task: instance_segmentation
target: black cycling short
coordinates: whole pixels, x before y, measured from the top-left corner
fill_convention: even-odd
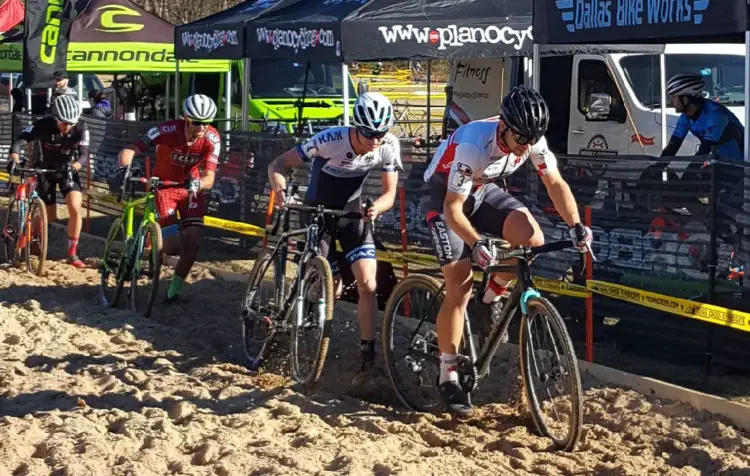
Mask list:
[[[457,234],[450,229],[444,218],[443,207],[447,189],[440,178],[435,178],[426,183],[425,194],[422,198],[422,207],[425,212],[427,224],[430,230],[438,260],[441,267],[447,264],[471,257],[471,250]],[[527,207],[506,191],[493,183],[489,183],[474,191],[464,203],[463,210],[470,222],[479,232],[502,238],[504,224],[511,211],[524,209]]]
[[[41,175],[39,180],[38,193],[41,199],[48,205],[52,205],[56,204],[56,187],[58,187],[64,198],[72,191],[77,191],[81,193],[82,189],[78,175],[75,171],[72,175],[72,182],[66,171],[60,171]]]
[[[327,257],[334,275],[339,274],[339,266],[346,264],[350,265],[361,259],[376,259],[376,251],[374,239],[372,232],[365,232],[364,220],[358,219],[326,217],[326,221],[324,226],[325,234],[319,245],[322,256]],[[361,199],[357,197],[346,204],[342,210],[349,211],[361,211]],[[310,213],[303,213],[300,220],[303,227],[309,224]],[[338,252],[334,246],[331,253],[331,245],[337,240],[341,246],[342,251]]]

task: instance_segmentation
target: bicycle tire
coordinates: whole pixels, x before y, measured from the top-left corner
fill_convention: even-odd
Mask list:
[[[553,331],[560,339],[557,350],[564,353],[563,359],[572,378],[571,405],[571,415],[568,421],[568,434],[563,438],[558,438],[553,435],[542,414],[539,400],[531,380],[533,370],[529,353],[530,348],[526,314],[522,316],[520,330],[520,361],[524,392],[534,424],[539,434],[551,439],[558,449],[566,451],[573,451],[580,438],[582,429],[582,410],[583,394],[580,375],[573,345],[564,322],[558,310],[546,298],[531,298],[528,303],[528,312],[533,315],[536,311],[545,316]]]
[[[13,208],[17,205],[17,201],[13,195],[9,200],[4,214],[2,232],[3,232],[2,241],[2,251],[4,255],[2,261],[4,263],[15,264],[16,250],[16,236],[5,235],[5,232],[10,224],[13,229],[12,219],[13,215]],[[17,234],[17,230],[13,233]]]
[[[408,293],[415,289],[424,289],[434,295],[440,292],[441,285],[438,280],[430,276],[421,274],[411,274],[407,277],[402,279],[393,289],[386,304],[381,329],[382,351],[388,375],[394,390],[400,402],[409,410],[421,412],[431,412],[431,408],[415,402],[406,390],[397,374],[396,364],[393,353],[394,331],[394,317],[397,311],[397,306]],[[434,386],[435,408],[439,408],[439,402],[436,382],[428,382]],[[443,291],[438,303],[434,304],[438,310],[444,297]]]
[[[137,313],[141,311],[138,306],[139,300],[139,290],[138,279],[140,273],[143,253],[147,238],[151,240],[151,246],[149,254],[149,264],[151,268],[149,271],[151,286],[143,313],[143,317],[150,317],[154,303],[158,294],[162,261],[162,252],[163,248],[162,233],[160,225],[155,222],[149,222],[141,232],[139,236],[139,243],[134,244],[138,251],[136,261],[133,265],[131,280],[131,309]]]
[[[32,256],[31,242],[27,242],[25,249],[25,261],[27,269],[29,272],[38,276],[42,276],[46,259],[48,243],[48,220],[46,210],[46,206],[40,197],[34,197],[30,202],[29,210],[27,216],[33,217],[35,208],[36,207],[40,210],[42,221],[40,229],[41,235],[39,246],[39,253],[38,257],[39,261],[38,268],[34,271],[31,260]],[[33,232],[33,218],[30,223],[27,223],[27,226],[31,226]]]
[[[317,350],[313,362],[313,371],[308,375],[302,375],[300,369],[301,357],[299,351],[299,344],[298,340],[303,335],[302,328],[293,323],[291,327],[290,350],[292,373],[293,378],[299,383],[309,388],[313,386],[321,376],[327,355],[332,327],[334,301],[333,282],[332,272],[328,260],[317,254],[311,258],[305,266],[305,283],[310,282],[308,277],[312,271],[318,272],[322,279],[321,293],[324,300],[324,313],[320,338],[317,344]],[[294,305],[305,305],[298,302]],[[296,318],[293,314],[292,320]]]
[[[256,259],[249,276],[248,284],[240,307],[241,334],[246,365],[251,370],[256,371],[261,368],[275,333],[270,327],[265,327],[265,331],[271,331],[265,335],[259,348],[249,347],[249,341],[257,330],[262,329],[266,322],[260,322],[256,311],[252,309],[254,299],[263,278],[261,272],[268,270],[269,263],[273,268],[274,278],[278,272],[276,262],[271,251],[263,250]],[[274,288],[274,299],[278,300],[279,290]]]
[[[123,220],[121,216],[112,223],[106,239],[104,253],[100,267],[100,280],[101,298],[105,307],[110,308],[116,307],[121,296],[125,281],[127,264],[126,249],[126,233],[123,224]],[[117,259],[117,263],[115,267],[112,271],[109,270],[110,256],[112,252],[112,247],[117,239],[118,231],[121,235],[121,240],[123,249],[120,255]],[[113,292],[109,293],[108,279],[111,272],[114,272],[116,283]]]

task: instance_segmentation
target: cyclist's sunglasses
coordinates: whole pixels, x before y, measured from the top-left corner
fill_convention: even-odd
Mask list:
[[[539,139],[536,137],[529,137],[521,135],[506,127],[505,131],[509,132],[512,136],[515,142],[520,145],[535,145]]]
[[[371,139],[382,139],[387,133],[387,131],[375,132],[362,129],[357,129],[357,130],[360,134],[366,138]]]
[[[57,120],[58,123],[73,127],[77,125],[77,122],[68,122]]]
[[[188,119],[191,124],[194,125],[199,126],[204,125],[202,126],[207,126],[211,125],[213,121],[207,120],[209,121],[201,121],[190,119]]]

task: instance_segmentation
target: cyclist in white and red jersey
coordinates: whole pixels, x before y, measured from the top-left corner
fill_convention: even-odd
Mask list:
[[[479,233],[501,237],[512,245],[538,246],[544,243],[543,233],[527,207],[494,182],[508,176],[530,159],[541,178],[557,211],[570,227],[570,236],[576,246],[584,250],[592,241],[591,230],[581,224],[576,201],[558,169],[555,156],[548,148],[544,137],[549,121],[549,108],[539,92],[525,86],[513,87],[503,100],[501,114],[497,117],[472,122],[460,127],[438,149],[423,177],[429,192],[422,199],[441,269],[445,279],[446,294],[437,318],[438,340],[441,358],[438,386],[442,403],[449,412],[465,416],[472,414],[471,404],[458,382],[457,365],[457,351],[462,335],[464,313],[470,297],[472,280],[472,261],[483,269],[490,265],[493,257],[491,246]],[[497,302],[506,290],[508,281],[515,277],[512,273],[496,273],[483,299],[486,303]]]
[[[170,254],[177,248],[180,256],[167,295],[167,301],[174,301],[178,296],[185,279],[198,255],[204,218],[208,208],[207,191],[213,187],[220,151],[220,136],[216,129],[210,125],[217,113],[217,107],[212,99],[202,94],[195,94],[186,98],[183,104],[184,119],[172,120],[152,128],[134,144],[128,146],[119,153],[120,174],[121,178],[136,154],[145,152],[152,147],[156,146],[156,163],[152,175],[161,179],[185,183],[185,188],[171,188],[158,191],[156,195],[156,204],[159,222],[163,228],[164,252]],[[179,229],[177,225],[176,211],[179,211]]]

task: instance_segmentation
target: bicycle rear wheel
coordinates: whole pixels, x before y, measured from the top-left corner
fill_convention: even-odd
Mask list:
[[[2,246],[0,252],[0,262],[6,263],[15,264],[16,260],[16,244],[18,229],[18,209],[20,205],[13,195],[11,196],[3,216],[2,225]]]
[[[262,367],[276,332],[276,325],[277,317],[283,303],[285,283],[285,277],[278,272],[276,262],[271,251],[263,250],[258,256],[250,273],[248,284],[242,303],[240,312],[243,347],[248,367],[252,370],[258,370]]]
[[[573,450],[580,438],[582,426],[582,408],[583,394],[577,360],[572,343],[563,320],[556,308],[546,298],[531,298],[528,303],[528,314],[522,316],[520,335],[520,361],[525,393],[531,414],[537,430],[541,435],[551,438],[558,448],[567,451]],[[569,398],[556,398],[552,395],[565,388],[568,388]],[[554,421],[543,414],[544,410],[552,410],[552,417],[562,417],[560,421]],[[546,396],[550,397],[550,401],[544,402],[539,401]],[[567,411],[567,416],[560,415],[563,410]]]
[[[25,259],[27,270],[32,273],[38,276],[42,275],[47,253],[48,239],[48,222],[45,203],[38,197],[31,199],[29,211],[27,216],[31,218],[26,225],[25,229],[27,240],[25,250]]]
[[[157,222],[150,222],[138,235],[135,245],[136,251],[131,280],[131,307],[134,312],[141,313],[146,317],[150,316],[158,292],[162,262],[162,251],[163,247],[161,227]]]
[[[403,405],[411,411],[428,412],[439,411],[442,407],[438,397],[437,381],[439,374],[439,356],[436,321],[438,312],[442,304],[444,293],[440,292],[440,283],[430,276],[419,274],[411,274],[399,282],[394,288],[387,302],[382,322],[382,350],[388,374],[395,392]]]
[[[106,240],[104,253],[100,267],[100,287],[102,292],[101,297],[103,305],[110,308],[116,307],[119,301],[127,275],[126,234],[122,217],[115,219],[111,226]]]
[[[306,386],[310,387],[316,383],[322,373],[329,345],[334,304],[333,281],[330,265],[326,259],[321,256],[313,256],[305,266],[304,285],[302,291],[305,301],[296,303],[294,311],[300,313],[292,316],[290,348],[292,375],[296,381]],[[301,313],[301,319],[296,318]],[[297,310],[296,306],[303,306]]]

